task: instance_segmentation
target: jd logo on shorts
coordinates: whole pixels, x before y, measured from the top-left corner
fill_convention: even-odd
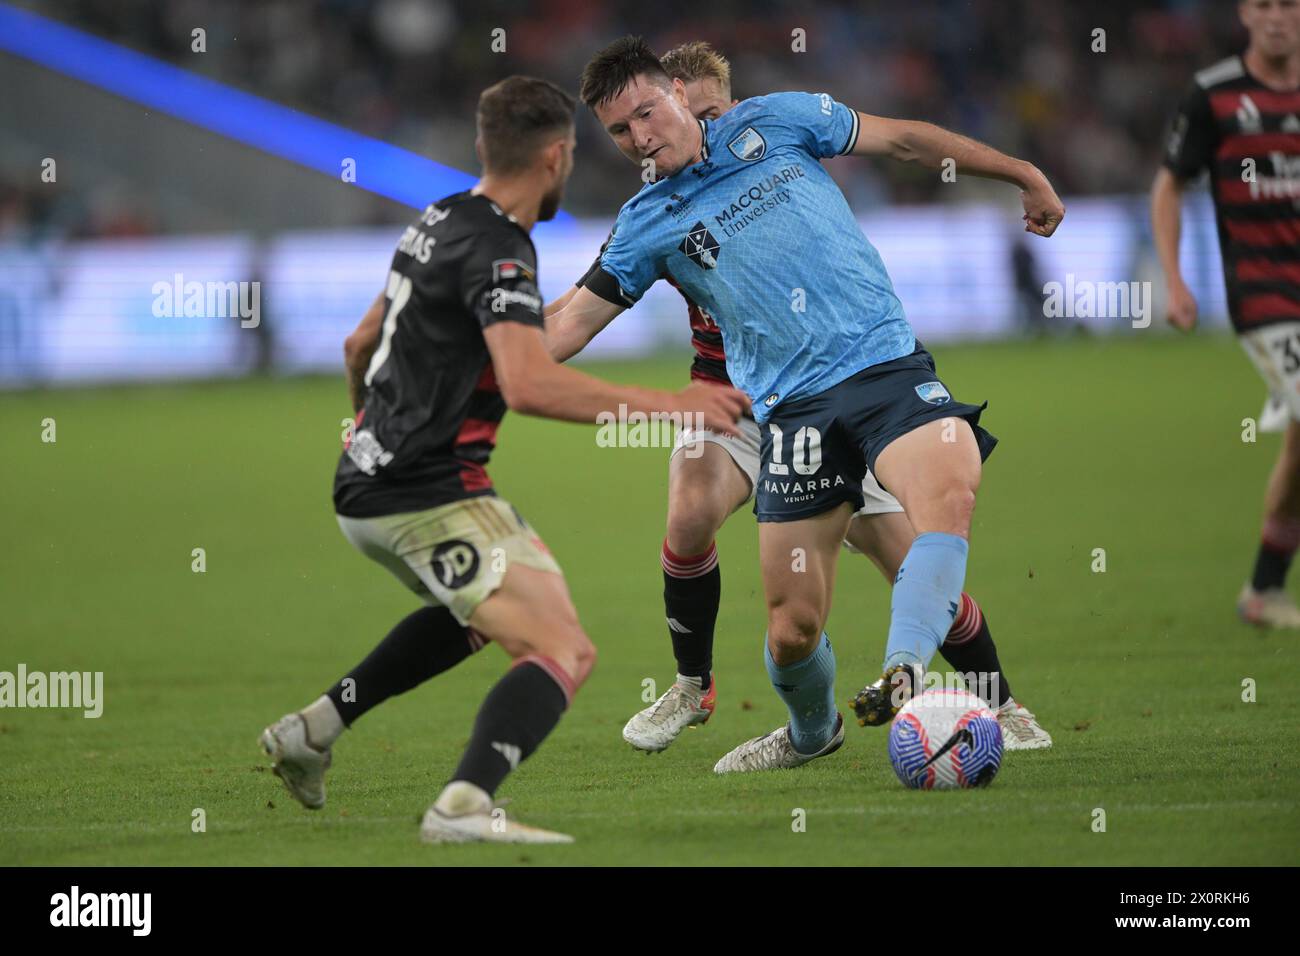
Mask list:
[[[762,135],[752,127],[747,127],[742,133],[728,144],[729,150],[739,159],[743,161],[756,161],[762,158],[766,152],[766,142]]]
[[[941,405],[951,401],[951,395],[942,383],[935,381],[915,386],[915,391],[922,400],[933,405]]]
[[[441,543],[433,551],[430,559],[440,583],[451,590],[462,588],[473,580],[479,568],[480,560],[477,550],[468,542],[461,540],[454,540]]]

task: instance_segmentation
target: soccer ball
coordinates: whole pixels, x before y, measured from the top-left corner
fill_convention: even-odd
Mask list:
[[[994,778],[1000,766],[1003,750],[1001,729],[995,716],[982,699],[964,690],[936,690],[926,691],[910,700],[893,719],[889,736],[889,755],[896,774],[906,787],[918,789],[953,789],[985,786]]]

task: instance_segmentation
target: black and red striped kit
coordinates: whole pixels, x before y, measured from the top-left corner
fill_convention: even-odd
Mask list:
[[[371,369],[365,404],[337,468],[333,490],[336,513],[359,519],[427,509],[470,497],[495,494],[486,468],[506,406],[500,393],[482,330],[499,321],[514,321],[543,328],[543,304],[537,284],[536,252],[528,233],[487,198],[462,191],[429,206],[405,232],[392,261],[385,301],[385,320]]]
[[[1284,92],[1267,87],[1250,74],[1241,57],[1232,57],[1197,73],[1181,104],[1167,140],[1164,163],[1179,179],[1189,179],[1208,169],[1220,241],[1230,317],[1238,333],[1275,323],[1300,321],[1300,88]]]

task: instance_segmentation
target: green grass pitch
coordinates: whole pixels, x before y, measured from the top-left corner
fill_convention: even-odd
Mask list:
[[[852,727],[840,753],[797,771],[718,778],[710,770],[722,752],[786,719],[760,662],[764,622],[753,515],[741,511],[720,534],[724,597],[715,644],[720,697],[715,717],[657,757],[634,753],[619,736],[650,677],[664,690],[674,671],[662,613],[658,559],[665,510],[666,449],[598,449],[594,429],[509,416],[491,472],[499,490],[538,528],[564,567],[582,619],[602,653],[594,674],[553,736],[502,788],[520,820],[574,833],[575,846],[428,848],[417,841],[417,820],[456,763],[479,703],[506,663],[494,647],[363,718],[336,746],[327,809],[312,814],[290,801],[255,744],[262,726],[313,698],[365,654],[414,603],[397,583],[346,545],[333,520],[328,492],[347,405],[342,378],[28,392],[0,398],[0,426],[6,439],[0,669],[104,671],[105,708],[97,721],[68,710],[0,709],[0,863],[15,864],[925,864],[1300,864],[1299,637],[1243,626],[1232,608],[1255,551],[1262,490],[1279,438],[1242,441],[1242,419],[1258,415],[1265,392],[1236,343],[1220,335],[1178,339],[1144,334],[1121,338],[937,348],[940,373],[960,398],[991,401],[984,421],[1002,442],[987,466],[975,521],[968,586],[986,609],[1012,688],[1056,738],[1051,751],[1008,754],[993,786],[981,792],[905,792],[888,766],[885,731]],[[878,672],[888,617],[888,588],[865,558],[843,554],[830,630],[838,656],[840,701]],[[685,377],[684,357],[591,368],[614,379],[677,387]],[[56,420],[57,442],[41,442],[44,418]],[[192,572],[192,549],[205,549],[206,572]],[[1093,832],[1094,809],[1105,809],[1106,832]],[[1093,572],[1095,548],[1105,549],[1105,573]]]

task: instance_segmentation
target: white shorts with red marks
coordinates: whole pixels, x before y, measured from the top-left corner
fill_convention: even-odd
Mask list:
[[[1238,334],[1239,341],[1267,384],[1271,397],[1263,418],[1269,415],[1270,407],[1283,406],[1291,421],[1300,422],[1300,320],[1271,324]]]
[[[562,575],[559,565],[534,530],[508,502],[496,496],[478,496],[421,511],[366,518],[336,516],[343,534],[355,548],[390,571],[398,580],[428,604],[446,606],[460,623],[467,626],[477,607],[501,586],[510,563]]]

